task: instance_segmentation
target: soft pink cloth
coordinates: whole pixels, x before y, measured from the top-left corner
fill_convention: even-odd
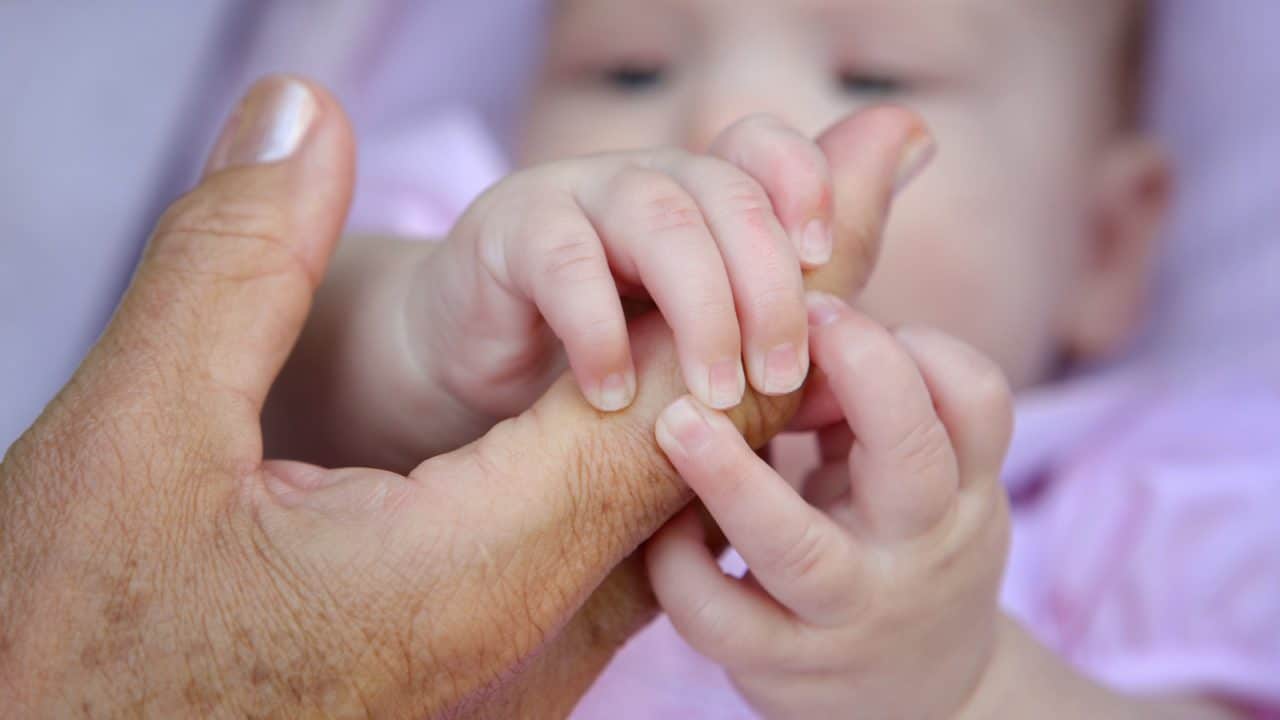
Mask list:
[[[461,106],[441,110],[408,127],[369,138],[360,150],[362,159],[357,185],[359,190],[349,216],[349,226],[366,232],[385,233],[408,238],[438,239],[446,236],[462,210],[507,170],[507,162],[474,113]]]
[[[1116,687],[1137,692],[1196,692],[1239,698],[1280,711],[1280,423],[1280,373],[1256,374],[1231,368],[1194,381],[1178,374],[1158,378],[1120,373],[1030,398],[1021,405],[1018,450],[1049,436],[1063,439],[1017,456],[1008,479],[1014,496],[1015,543],[1005,587],[1005,605],[1050,647],[1092,675]]]

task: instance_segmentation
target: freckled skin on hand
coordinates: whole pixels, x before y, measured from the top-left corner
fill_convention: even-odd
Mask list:
[[[327,120],[307,136],[316,156],[221,170],[167,212],[112,324],[70,384],[0,465],[0,593],[0,689],[17,716],[549,718],[565,716],[621,644],[653,614],[653,599],[633,553],[691,498],[656,443],[654,425],[663,408],[685,392],[669,331],[657,316],[640,318],[631,327],[640,394],[629,411],[605,416],[593,410],[567,376],[524,415],[499,425],[477,443],[426,462],[407,477],[369,470],[305,470],[333,483],[301,491],[298,506],[273,488],[289,475],[285,464],[263,462],[260,405],[305,318],[315,282],[296,258],[318,236],[337,238],[350,188],[316,168],[352,167],[350,131],[333,99],[312,88]],[[731,415],[757,448],[783,427],[798,400],[750,398]],[[860,265],[867,252],[846,248],[809,280],[818,289],[843,292],[859,286],[871,268]],[[284,227],[281,212],[299,198],[313,203]],[[853,165],[888,164],[890,149]]]
[[[68,663],[46,655],[41,685],[23,689],[41,698],[62,697],[54,706],[95,718],[129,706],[139,713],[178,716],[302,714],[395,717],[562,717],[571,709],[619,647],[657,612],[641,566],[632,555],[642,542],[689,501],[691,497],[659,449],[651,431],[660,411],[684,390],[670,335],[660,318],[652,316],[633,322],[633,342],[642,379],[637,403],[626,413],[603,416],[585,403],[570,377],[557,384],[531,414],[551,464],[538,469],[561,474],[568,487],[560,518],[521,542],[524,557],[544,559],[525,568],[504,606],[522,605],[536,632],[492,628],[483,662],[441,664],[435,657],[470,655],[432,635],[432,626],[392,596],[385,606],[340,607],[343,579],[327,577],[325,568],[293,568],[252,519],[223,510],[209,516],[182,509],[182,541],[200,549],[193,557],[177,554],[172,528],[151,541],[119,532],[120,518],[143,509],[77,500],[75,527],[52,536],[44,551],[73,559],[69,564],[36,567],[26,586],[39,588],[16,626],[5,624],[0,670],[21,662],[11,649],[40,635],[73,660]],[[782,427],[796,406],[796,398],[749,399],[733,415],[758,447]],[[380,659],[372,672],[363,654],[369,638],[402,637],[408,625],[421,645]],[[47,609],[66,588],[88,588],[92,601],[66,616]],[[405,580],[375,573],[359,580],[363,586],[399,587]],[[208,574],[221,563],[256,570],[220,577]],[[272,619],[254,629],[229,621],[236,617]],[[504,432],[528,432],[520,423],[480,442],[502,443]],[[163,590],[166,576],[185,578],[180,587]],[[170,456],[169,461],[179,467],[197,460]],[[22,533],[21,521],[6,529]]]
[[[655,616],[658,610],[639,558],[631,556],[643,539],[649,536],[693,498],[666,459],[651,431],[660,412],[684,390],[669,331],[659,316],[651,315],[632,320],[632,342],[641,379],[636,403],[623,414],[602,415],[582,402],[569,376],[552,388],[535,409],[558,422],[551,435],[568,447],[566,477],[570,477],[577,501],[597,511],[578,516],[586,524],[573,535],[578,538],[616,538],[620,541],[607,547],[584,545],[564,548],[561,552],[581,558],[599,554],[589,562],[598,567],[615,567],[551,645],[525,673],[518,684],[503,689],[510,699],[477,711],[476,718],[523,717],[562,717],[568,713],[621,645]],[[799,405],[800,393],[782,397],[764,397],[749,391],[742,405],[729,414],[753,447],[762,448],[786,425]],[[865,271],[847,251],[807,279],[813,289],[842,291],[865,279]],[[552,682],[575,691],[558,698],[538,693],[536,689]],[[581,582],[581,576],[564,576],[560,581],[567,588]]]
[[[80,515],[81,523],[96,527],[92,563],[74,545],[64,550],[82,557],[54,587],[93,587],[95,618],[81,623],[93,632],[65,634],[75,618],[56,619],[34,604],[28,630],[69,641],[74,665],[60,665],[48,679],[75,710],[93,718],[127,705],[142,713],[199,716],[218,715],[263,716],[294,711],[354,716],[561,717],[568,713],[619,647],[655,615],[656,605],[635,552],[642,542],[692,498],[658,448],[651,429],[660,411],[684,389],[669,332],[659,317],[647,317],[633,321],[634,346],[642,379],[637,403],[626,413],[604,416],[585,404],[570,377],[557,384],[535,409],[544,450],[552,452],[569,487],[568,505],[560,511],[573,530],[550,528],[546,536],[526,539],[531,552],[566,559],[513,587],[541,633],[522,637],[500,631],[494,641],[515,645],[493,654],[521,668],[514,675],[473,668],[451,677],[436,671],[429,651],[416,647],[378,673],[358,672],[360,637],[401,636],[408,621],[400,608],[350,608],[341,615],[299,605],[308,588],[301,576],[256,576],[222,581],[239,594],[211,604],[213,594],[193,583],[175,593],[157,594],[161,578],[142,574],[147,552],[166,558],[173,548],[150,546],[112,531],[119,521],[101,507]],[[216,515],[213,526],[184,528],[185,539],[215,549],[209,559],[186,561],[210,564],[215,555],[275,557],[269,543],[253,550],[261,529]],[[796,406],[796,398],[749,399],[733,415],[758,447],[782,427]],[[216,628],[239,613],[252,617],[271,606],[288,606],[287,625],[221,633]],[[412,680],[437,686],[422,703],[405,703],[386,691]],[[160,560],[163,572],[198,580],[202,572],[175,559]],[[142,690],[140,669],[149,666],[153,674],[144,683],[153,689],[173,687],[172,696]],[[420,639],[431,635],[428,627],[415,631]],[[183,648],[176,657],[164,647]],[[502,441],[502,428],[490,442]],[[372,580],[390,586],[398,580]]]

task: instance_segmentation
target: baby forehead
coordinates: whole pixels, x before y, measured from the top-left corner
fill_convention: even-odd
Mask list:
[[[680,38],[684,42],[710,42],[729,33],[742,41],[759,35],[761,26],[784,30],[810,26],[823,35],[814,41],[823,43],[827,37],[843,38],[849,44],[889,44],[930,49],[941,55],[958,52],[996,57],[1004,53],[1032,53],[1055,57],[1112,56],[1111,48],[1129,44],[1128,36],[1144,0],[642,0],[554,0],[552,31],[566,35],[549,50],[571,52],[579,45],[609,43],[619,36]],[[735,21],[749,20],[752,29]]]

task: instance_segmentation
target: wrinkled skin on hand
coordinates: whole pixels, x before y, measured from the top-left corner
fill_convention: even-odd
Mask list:
[[[117,316],[76,376],[0,464],[0,692],[6,711],[18,716],[301,717],[560,717],[568,712],[618,647],[654,613],[637,564],[626,559],[691,498],[652,438],[655,418],[683,390],[668,333],[653,316],[633,324],[641,396],[626,413],[604,416],[590,409],[567,377],[526,413],[459,451],[434,458],[404,477],[372,470],[333,470],[263,461],[259,413],[268,389],[299,331],[350,197],[350,130],[333,100],[315,88],[321,117],[297,159],[216,173],[165,215]],[[811,279],[825,290],[847,293],[865,281],[871,267],[896,158],[918,123],[903,111],[885,110],[845,122],[826,137],[837,173],[837,260]],[[784,426],[798,399],[749,399],[733,416],[757,448]],[[884,140],[875,148],[849,139],[868,132]]]
[[[565,464],[566,500],[577,507],[567,513],[577,525],[566,537],[563,528],[547,527],[549,544],[572,542],[557,551],[569,563],[591,570],[599,587],[586,599],[544,652],[532,661],[516,687],[499,687],[502,704],[486,704],[473,717],[561,717],[566,715],[620,646],[658,612],[640,560],[630,553],[692,499],[692,495],[658,450],[651,428],[665,406],[684,390],[668,330],[660,317],[650,315],[634,323],[632,334],[641,380],[638,401],[626,413],[604,416],[587,406],[569,376],[558,382],[530,413],[554,426],[546,431],[561,450],[553,454]],[[768,398],[749,393],[745,402],[731,414],[755,447],[761,447],[784,427],[800,403],[797,396]],[[551,697],[546,688],[572,688],[574,692]],[[565,578],[569,587],[580,589],[583,577]],[[502,435],[506,428],[500,427],[483,442]]]
[[[626,412],[610,415],[597,414],[581,397],[569,375],[561,379],[527,415],[554,420],[548,434],[557,437],[567,478],[574,478],[575,489],[568,495],[581,509],[573,515],[588,524],[572,534],[583,541],[565,553],[596,566],[614,568],[547,649],[523,674],[516,685],[500,688],[498,703],[484,706],[474,717],[561,717],[566,715],[623,643],[657,615],[657,605],[647,584],[641,559],[629,554],[693,498],[663,454],[652,433],[659,413],[685,391],[669,331],[655,312],[632,322],[631,335],[641,380],[637,400]],[[896,154],[892,132],[880,153],[867,152],[867,167],[850,169],[855,159],[841,153],[853,133],[884,131],[869,125],[879,122],[899,128],[898,145],[919,129],[918,122],[900,111],[887,110],[884,116],[861,117],[834,127],[823,139],[824,148],[833,158],[833,166],[847,174],[837,174],[836,251],[831,263],[806,275],[807,288],[849,297],[868,281],[878,253],[880,232],[888,207]],[[766,397],[749,389],[743,403],[728,414],[753,448],[761,449],[786,426],[800,406],[803,391],[785,397]],[[544,693],[548,687],[574,688],[574,692],[553,697]]]

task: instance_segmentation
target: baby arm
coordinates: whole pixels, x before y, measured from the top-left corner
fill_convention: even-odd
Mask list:
[[[979,689],[959,717],[963,720],[983,720],[989,718],[1045,718],[1049,720],[1083,718],[1115,719],[1146,718],[1153,720],[1241,720],[1252,715],[1231,708],[1225,703],[1196,697],[1139,697],[1120,694],[1091,681],[1041,645],[1014,621],[1004,615],[997,629],[997,651]]]
[[[941,334],[922,330],[888,331],[829,296],[814,295],[809,302],[814,363],[825,373],[804,415],[839,417],[818,435],[825,465],[808,479],[803,497],[743,445],[722,416],[686,398],[666,410],[656,429],[660,445],[752,569],[744,581],[725,577],[702,541],[700,524],[691,512],[679,517],[650,543],[647,558],[654,590],[676,628],[696,649],[724,666],[747,700],[769,718],[1230,717],[1209,703],[1142,700],[1117,695],[1083,678],[1035,642],[999,611],[997,600],[1009,533],[1007,502],[999,478],[1012,426],[1010,392],[995,365],[968,347]]]
[[[268,416],[276,449],[315,461],[402,468],[477,438],[496,422],[526,409],[569,364],[585,398],[600,411],[624,410],[635,396],[637,381],[627,335],[624,299],[655,304],[672,328],[685,385],[707,405],[725,410],[741,402],[747,385],[770,397],[790,394],[802,384],[809,365],[802,270],[824,264],[832,255],[831,180],[826,157],[816,142],[774,120],[755,116],[727,130],[705,156],[668,149],[577,158],[527,170],[505,179],[474,203],[443,243],[436,245],[387,239],[349,240],[341,250],[303,338],[275,392]]]

